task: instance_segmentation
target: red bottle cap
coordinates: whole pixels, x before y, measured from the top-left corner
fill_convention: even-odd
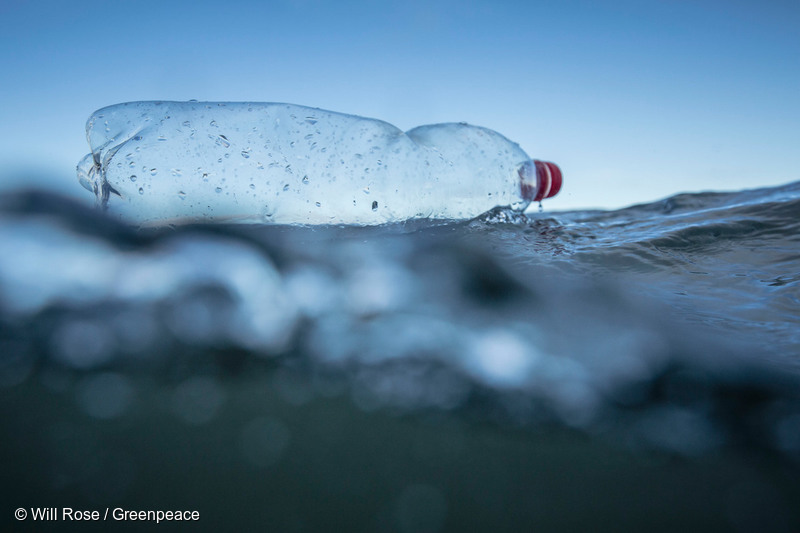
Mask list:
[[[537,178],[537,192],[532,201],[540,201],[546,198],[550,198],[556,195],[560,191],[563,181],[562,172],[556,164],[549,162],[534,160]]]

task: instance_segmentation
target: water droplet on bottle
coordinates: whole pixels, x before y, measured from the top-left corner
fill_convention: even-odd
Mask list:
[[[142,195],[143,195],[144,191],[142,187],[141,186],[138,190],[139,194]]]
[[[540,213],[543,212],[543,207],[541,202],[540,200],[538,207],[538,209]]]
[[[250,154],[249,150],[242,150],[241,153],[242,157],[247,158],[251,157],[250,156]]]
[[[288,191],[290,187],[289,184],[285,184],[283,187],[283,191]]]
[[[367,186],[368,187],[364,187],[362,190],[365,194],[369,195],[370,193],[369,187]]]
[[[217,124],[215,120],[211,120],[209,124],[212,127],[217,127]]]
[[[218,141],[222,146],[226,148],[230,147],[230,143],[225,135],[220,134],[218,137]]]
[[[215,190],[216,193],[220,193],[222,192],[222,188],[218,187],[216,187]]]
[[[151,176],[155,176],[157,174],[157,170],[156,168],[152,168],[151,170],[150,168],[150,174]]]
[[[187,120],[182,123],[182,125],[185,127],[190,127],[191,125],[190,121]]]
[[[182,176],[181,170],[179,169],[174,168],[170,170],[172,171],[171,172],[174,177],[178,177]]]
[[[182,200],[184,200],[186,196],[186,193],[183,191],[179,191],[178,193],[178,197]]]
[[[321,203],[319,202],[315,202],[316,207],[321,207]]]
[[[255,189],[255,185],[251,183],[249,186],[250,189],[253,190]]]
[[[378,203],[377,201],[373,201],[372,204],[372,209],[373,211],[377,211],[378,207]]]
[[[167,139],[164,135],[160,135],[157,140],[160,141],[166,141]]]
[[[295,141],[292,141],[289,143],[290,147],[294,147],[295,143]]]
[[[131,175],[129,178],[131,182],[135,182],[137,180],[137,176],[134,174],[135,175]]]
[[[130,168],[134,168],[135,167],[135,163],[134,161],[130,161],[129,166]]]
[[[302,183],[306,185],[308,184],[310,180],[309,179],[307,175],[305,175],[302,179]]]

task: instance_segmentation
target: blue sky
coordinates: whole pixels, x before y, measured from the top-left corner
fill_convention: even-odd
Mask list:
[[[20,178],[89,200],[75,180],[74,165],[88,151],[83,123],[95,109],[122,101],[164,99],[284,101],[379,118],[406,129],[426,123],[464,121],[492,128],[519,143],[531,156],[557,161],[566,175],[563,192],[547,204],[548,208],[614,207],[649,201],[683,191],[728,190],[777,184],[800,180],[800,3],[793,1],[705,0],[515,1],[360,1],[286,0],[273,2],[140,0],[136,2],[0,0],[0,67],[4,73],[0,89],[0,179],[8,186]]]

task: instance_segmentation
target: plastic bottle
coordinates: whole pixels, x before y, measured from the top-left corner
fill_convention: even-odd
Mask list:
[[[96,195],[98,204],[110,214],[138,225],[197,221],[258,222],[294,224],[379,224],[416,218],[469,219],[500,205],[523,211],[531,202],[554,196],[561,187],[561,172],[555,164],[532,160],[519,146],[493,130],[461,123],[421,126],[405,132],[383,121],[290,104],[268,103],[217,103],[193,102],[131,102],[98,109],[87,122],[87,136],[92,152],[78,164],[79,183]]]

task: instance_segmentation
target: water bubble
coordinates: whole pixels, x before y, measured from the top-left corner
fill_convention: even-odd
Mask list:
[[[507,386],[512,387],[522,385],[528,378],[530,369],[540,354],[531,351],[523,339],[513,332],[500,329],[494,329],[478,334],[471,345],[474,369],[480,379],[496,386]]]
[[[53,334],[52,343],[56,358],[75,368],[90,368],[103,364],[113,357],[116,344],[113,337],[106,328],[96,322],[89,320],[73,320],[60,325]]]

